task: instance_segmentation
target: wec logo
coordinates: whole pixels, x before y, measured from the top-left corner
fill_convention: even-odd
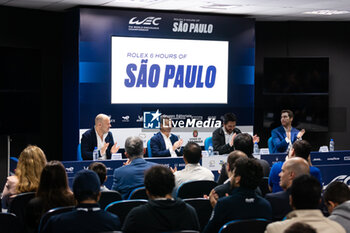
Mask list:
[[[151,17],[148,17],[140,21],[141,20],[137,20],[137,17],[134,17],[129,20],[129,24],[132,25],[151,25],[158,26],[159,24],[159,22],[158,21],[162,19],[159,17],[155,17],[149,16]]]
[[[348,175],[340,175],[334,178],[333,179],[333,180],[326,185],[324,185],[323,190],[325,190],[329,184],[335,181],[337,181],[345,183],[347,185],[349,185],[350,181],[350,176]]]

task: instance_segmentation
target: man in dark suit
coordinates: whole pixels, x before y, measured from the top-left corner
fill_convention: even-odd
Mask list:
[[[172,125],[171,124],[171,119],[167,117],[163,116],[161,118],[160,131],[151,138],[150,145],[151,149],[152,157],[175,157],[180,156],[182,155],[181,151],[181,147],[183,142],[183,140],[178,138],[175,134],[171,134]]]
[[[115,153],[119,150],[119,146],[114,142],[112,133],[109,130],[111,126],[110,121],[110,117],[104,114],[98,114],[95,119],[95,124],[94,128],[90,129],[83,134],[81,140],[81,151],[83,160],[93,160],[93,152],[95,147],[97,147],[99,154],[99,159],[103,160],[111,158],[111,154]]]
[[[287,151],[296,140],[301,139],[301,138],[305,132],[304,128],[300,131],[295,128],[292,127],[292,123],[294,116],[293,112],[290,110],[282,110],[281,113],[281,126],[274,129],[271,133],[272,142],[273,146],[272,151],[274,153],[282,153]]]
[[[125,142],[125,153],[128,159],[125,166],[120,167],[114,170],[112,190],[115,190],[121,193],[123,199],[127,199],[132,190],[138,187],[144,186],[144,172],[149,168],[158,164],[151,162],[145,161],[143,158],[144,151],[143,142],[139,137],[128,137]]]
[[[272,208],[273,220],[282,220],[292,209],[289,203],[290,188],[292,185],[293,180],[297,177],[305,174],[309,174],[309,166],[307,162],[303,158],[297,157],[289,159],[282,165],[282,170],[279,174],[280,178],[280,185],[284,191],[273,193],[266,194],[265,198],[270,202]]]

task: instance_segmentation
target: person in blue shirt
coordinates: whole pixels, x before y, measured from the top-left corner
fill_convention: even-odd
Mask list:
[[[305,140],[299,140],[295,142],[294,143],[290,151],[289,152],[288,157],[287,155],[286,160],[290,158],[296,157],[300,157],[306,160],[308,163],[310,167],[310,174],[316,178],[317,178],[321,185],[323,184],[322,177],[320,170],[316,167],[312,166],[310,156],[311,149],[311,145]],[[276,162],[272,167],[270,171],[268,183],[269,183],[269,187],[272,192],[278,192],[283,190],[280,185],[280,180],[279,173],[281,172],[282,168],[284,162]]]
[[[112,190],[118,191],[122,195],[123,199],[127,199],[132,190],[138,187],[144,186],[144,172],[149,168],[158,164],[151,162],[149,162],[143,159],[144,152],[143,141],[138,137],[128,137],[125,142],[125,153],[128,159],[127,165],[118,168],[114,170]]]
[[[278,127],[273,130],[272,129],[271,135],[273,147],[272,149],[272,153],[280,153],[287,152],[287,151],[294,142],[301,139],[305,132],[304,128],[300,131],[292,126],[292,122],[294,118],[294,113],[290,110],[282,110],[281,113],[281,126]]]

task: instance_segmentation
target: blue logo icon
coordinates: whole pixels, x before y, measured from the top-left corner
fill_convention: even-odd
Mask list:
[[[160,119],[161,113],[159,113],[159,109],[155,112],[144,112],[143,119],[144,119],[143,124],[143,128],[146,129],[159,129],[160,127]]]

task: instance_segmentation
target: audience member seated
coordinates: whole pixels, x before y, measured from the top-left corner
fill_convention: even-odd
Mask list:
[[[305,223],[297,222],[293,224],[284,231],[284,233],[317,233],[315,229],[309,225]]]
[[[243,152],[250,158],[254,158],[252,154],[253,154],[254,140],[258,140],[259,139],[254,139],[252,136],[247,133],[241,133],[236,136],[234,140],[234,146],[235,150],[239,150]],[[266,177],[269,175],[270,167],[269,163],[265,160],[261,159],[256,159],[262,167],[263,171],[263,176]]]
[[[156,163],[150,162],[143,159],[144,152],[143,141],[138,137],[128,137],[125,142],[125,154],[128,159],[128,161],[125,166],[117,168],[114,172],[112,190],[118,191],[122,195],[123,199],[127,199],[129,195],[132,190],[138,187],[144,186],[144,172],[149,168],[157,164]]]
[[[294,116],[293,112],[290,110],[282,110],[281,113],[281,126],[276,128],[272,130],[271,135],[273,147],[273,153],[279,153],[288,152],[288,150],[291,146],[296,140],[300,140],[303,135],[304,135],[305,131],[304,128],[300,131],[295,128],[292,127],[292,123]]]
[[[231,113],[226,113],[224,116],[223,122],[223,126],[215,130],[212,135],[213,147],[214,151],[218,151],[220,155],[221,154],[228,154],[234,150],[233,142],[236,135],[242,132],[237,128],[236,127],[236,123],[237,119],[235,114]]]
[[[289,203],[290,190],[293,180],[297,177],[301,175],[309,174],[309,166],[307,162],[302,158],[296,157],[288,160],[283,164],[281,172],[279,173],[280,179],[280,185],[284,190],[279,192],[266,194],[265,198],[270,202],[272,208],[273,220],[281,220],[292,210]]]
[[[284,221],[279,221],[269,224],[266,229],[265,233],[280,233],[287,229],[288,227],[297,222],[307,223],[308,224],[315,228],[318,233],[345,233],[344,228],[338,223],[323,216],[322,212],[320,211],[319,207],[321,200],[321,186],[317,179],[312,176],[308,175],[303,175],[294,179],[291,188],[291,196],[290,201],[293,211],[289,213]]]
[[[110,121],[110,117],[104,114],[98,114],[95,119],[95,124],[94,128],[88,130],[82,135],[81,142],[81,148],[82,158],[85,160],[93,160],[93,152],[95,147],[97,147],[99,154],[99,159],[103,160],[111,158],[111,154],[115,153],[119,150],[119,146],[114,142],[112,133],[109,130],[111,126]]]
[[[232,192],[233,188],[233,186],[231,184],[232,177],[234,168],[235,168],[235,164],[236,160],[242,157],[248,158],[247,157],[247,156],[244,152],[237,150],[230,153],[227,158],[226,167],[225,165],[226,172],[228,175],[228,179],[221,185],[216,186],[212,191],[210,196],[215,197],[215,199],[227,196]]]
[[[180,156],[182,155],[181,151],[181,147],[183,142],[183,140],[178,138],[177,136],[171,133],[172,126],[171,119],[166,116],[161,116],[160,121],[161,119],[160,126],[160,132],[159,132],[153,136],[150,140],[150,145],[151,149],[152,157],[175,157]]]
[[[330,183],[327,187],[324,194],[324,199],[330,215],[328,218],[337,222],[341,225],[343,226],[347,233],[350,233],[350,191],[348,186],[344,183],[335,181],[335,182]]]
[[[296,157],[300,157],[307,161],[310,167],[310,174],[316,178],[317,178],[321,185],[322,185],[322,178],[320,170],[318,168],[311,165],[310,153],[311,151],[311,145],[305,140],[299,140],[295,142],[294,142],[291,149],[290,150],[286,159],[287,160],[290,158]],[[269,182],[268,180],[270,190],[273,192],[277,192],[282,191],[282,189],[280,185],[279,186],[280,180],[279,174],[281,171],[281,169],[283,165],[283,162],[277,162],[272,166],[269,177]]]
[[[99,162],[94,162],[89,165],[88,169],[94,171],[98,176],[100,180],[101,187],[100,191],[109,191],[109,190],[104,184],[107,179],[107,169],[105,165],[103,163]]]
[[[27,232],[36,232],[40,222],[41,216],[49,210],[53,208],[65,206],[75,206],[75,200],[73,194],[68,186],[67,174],[64,167],[61,162],[57,161],[52,161],[47,163],[42,172],[38,189],[36,193],[36,197],[31,200],[28,204],[26,210],[26,220]]]
[[[214,181],[214,175],[208,168],[202,167],[199,163],[202,156],[201,152],[201,148],[197,143],[193,142],[188,142],[184,148],[183,153],[183,159],[185,163],[185,168],[179,171],[175,171],[174,173],[175,177],[175,189],[176,189],[182,184],[189,181],[206,180],[210,180]]]
[[[230,196],[219,199],[216,204],[211,218],[204,230],[205,233],[212,232],[218,232],[221,227],[226,223],[232,220],[239,220],[257,218],[271,219],[271,207],[268,201],[256,194],[255,190],[257,187],[263,176],[262,168],[256,159],[240,158],[235,162],[235,167],[232,178],[232,184],[234,188]]]
[[[73,192],[78,204],[74,210],[72,211],[52,216],[44,226],[42,232],[45,233],[64,233],[73,232],[77,233],[90,232],[98,232],[117,231],[121,228],[118,216],[100,209],[98,202],[100,195],[100,182],[96,173],[90,170],[80,170],[75,176],[73,182]]]
[[[149,200],[147,204],[136,207],[130,211],[126,218],[122,229],[124,233],[155,232],[170,232],[184,230],[192,230],[199,231],[200,228],[198,218],[195,209],[181,200],[172,198],[172,191],[175,184],[174,174],[165,166],[157,165],[146,171],[144,183],[145,183],[146,190]]]
[[[1,200],[2,198],[2,208],[7,209],[11,201],[17,194],[27,192],[36,192],[38,187],[41,174],[43,169],[46,164],[46,157],[43,151],[38,147],[33,145],[29,145],[20,154],[16,170],[15,171],[15,175],[7,177],[7,181],[3,190]]]

